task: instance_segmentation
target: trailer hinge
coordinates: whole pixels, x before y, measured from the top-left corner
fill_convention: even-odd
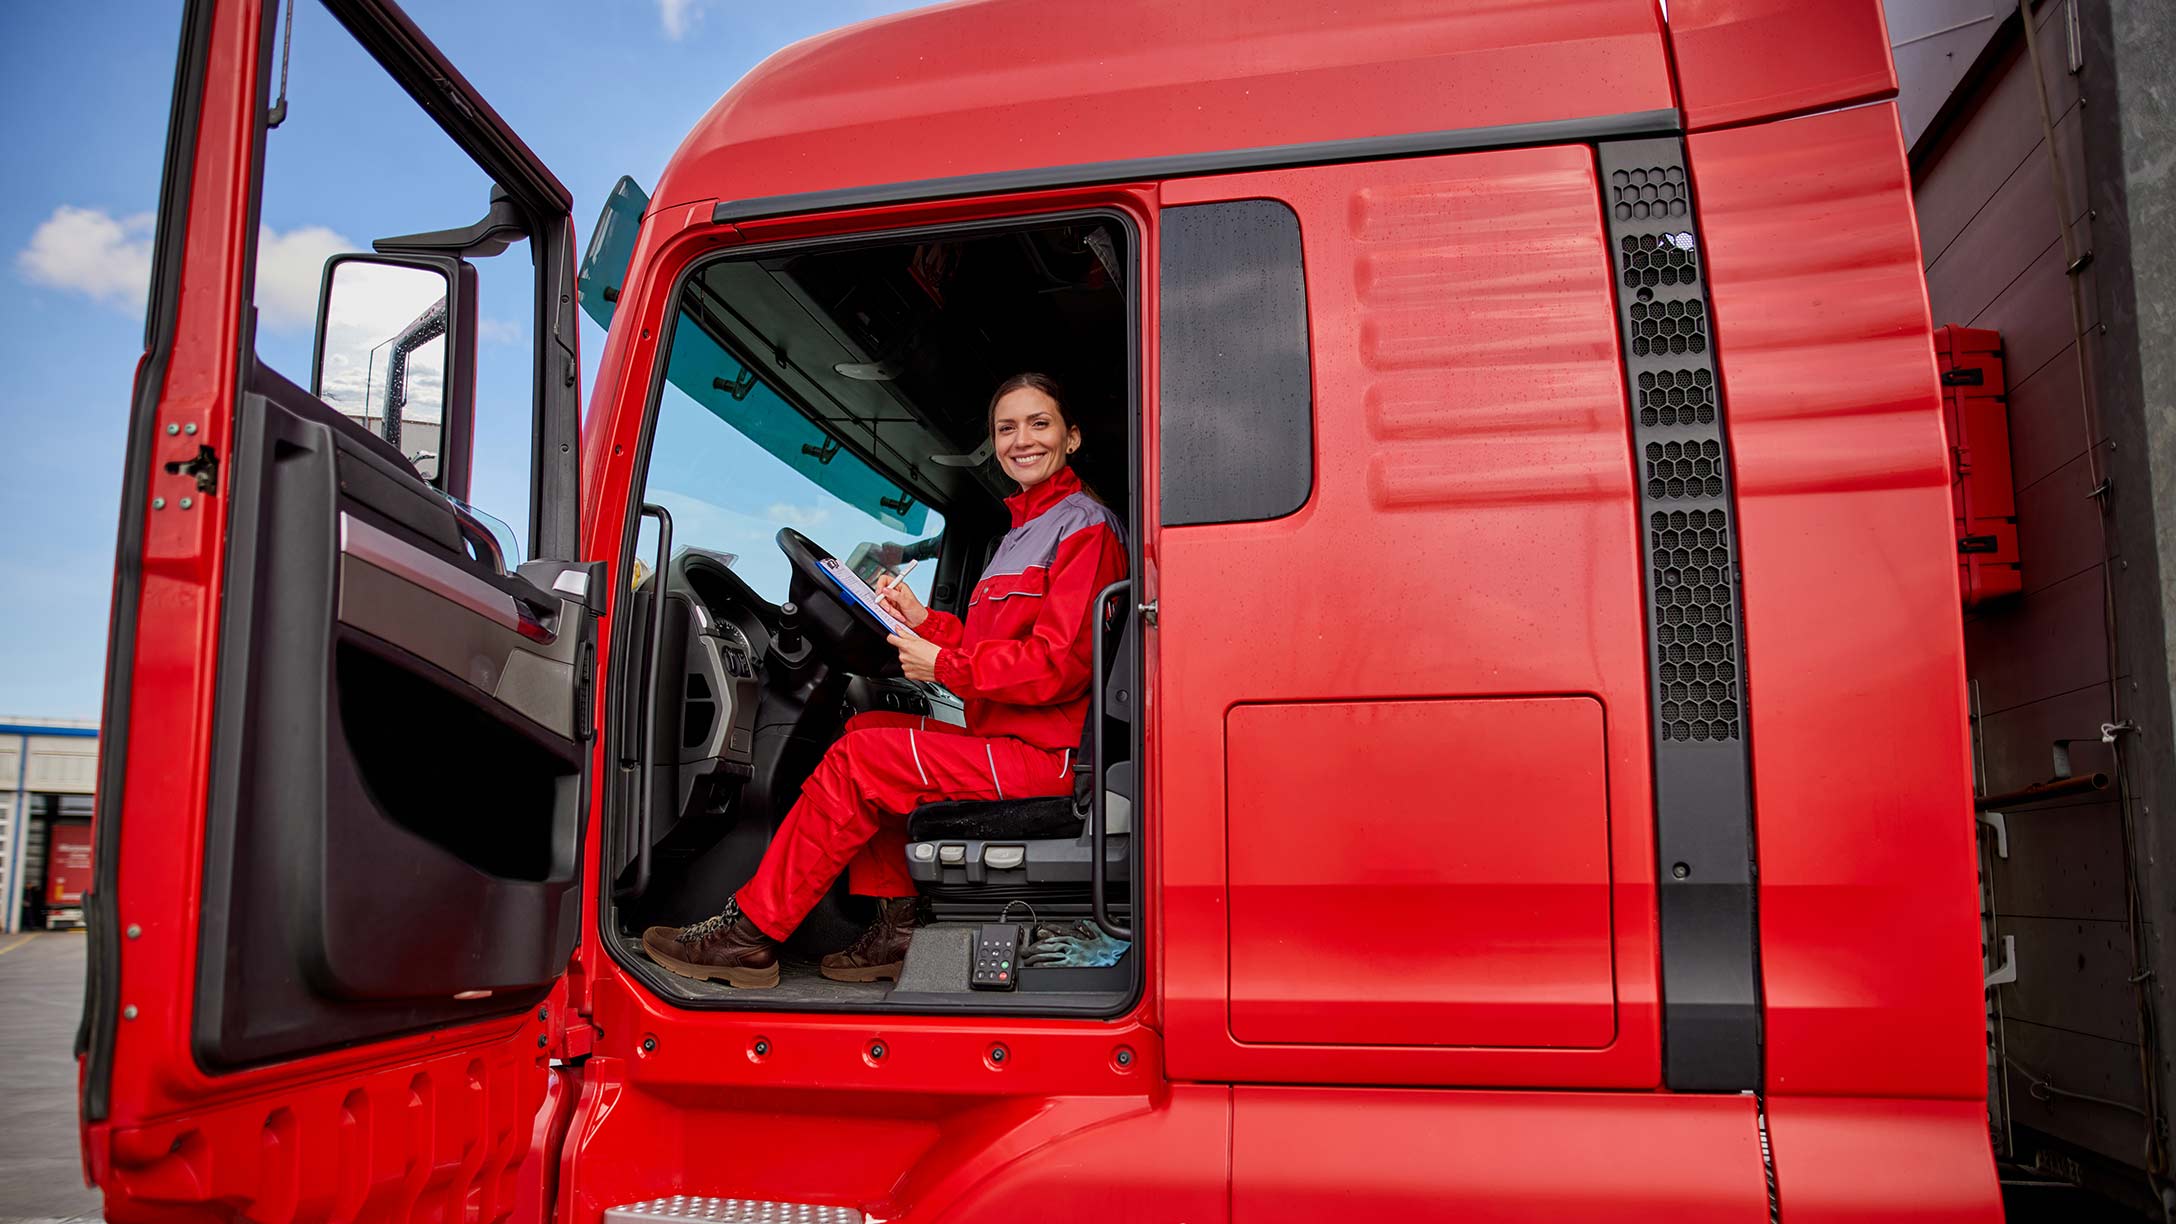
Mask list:
[[[196,455],[192,458],[167,463],[164,468],[168,474],[193,476],[198,492],[213,493],[217,490],[218,459],[215,451],[208,445],[200,444]]]
[[[1990,989],[2003,984],[2015,983],[2018,979],[2018,964],[2015,951],[2015,935],[2003,935],[2002,940],[2003,950],[2001,963],[1986,974],[1984,980],[1984,989]]]
[[[1138,605],[1138,610],[1144,623],[1150,627],[1156,627],[1158,623],[1158,601],[1152,600]]]

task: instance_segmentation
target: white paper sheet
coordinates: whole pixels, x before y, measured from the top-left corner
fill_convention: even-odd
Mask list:
[[[823,558],[818,562],[841,590],[868,611],[893,634],[911,638],[919,636],[910,628],[882,608],[878,601],[878,594],[855,573],[834,558]]]

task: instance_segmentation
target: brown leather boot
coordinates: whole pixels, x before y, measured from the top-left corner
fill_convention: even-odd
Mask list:
[[[677,974],[700,980],[721,980],[739,989],[776,987],[780,976],[776,943],[740,911],[736,900],[730,900],[724,910],[716,916],[685,927],[652,926],[643,935],[644,951],[655,961]]]
[[[868,982],[883,979],[897,981],[914,932],[921,924],[918,896],[882,900],[876,921],[848,949],[825,956],[819,970],[825,978],[843,982]]]

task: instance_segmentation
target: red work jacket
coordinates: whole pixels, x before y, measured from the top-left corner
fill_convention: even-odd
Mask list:
[[[1006,500],[1013,521],[971,595],[965,620],[933,609],[916,632],[943,647],[934,665],[938,681],[964,700],[966,727],[971,735],[1013,737],[1055,753],[1078,746],[1086,715],[1092,663],[1091,605],[1098,590],[1126,575],[1126,559],[1118,520],[1111,510],[1084,491],[1078,476],[1067,467],[1042,483]]]

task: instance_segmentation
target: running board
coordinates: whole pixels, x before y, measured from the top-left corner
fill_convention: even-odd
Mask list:
[[[811,1204],[693,1196],[672,1196],[608,1209],[604,1214],[604,1224],[812,1224],[865,1224],[866,1216],[859,1209]]]

